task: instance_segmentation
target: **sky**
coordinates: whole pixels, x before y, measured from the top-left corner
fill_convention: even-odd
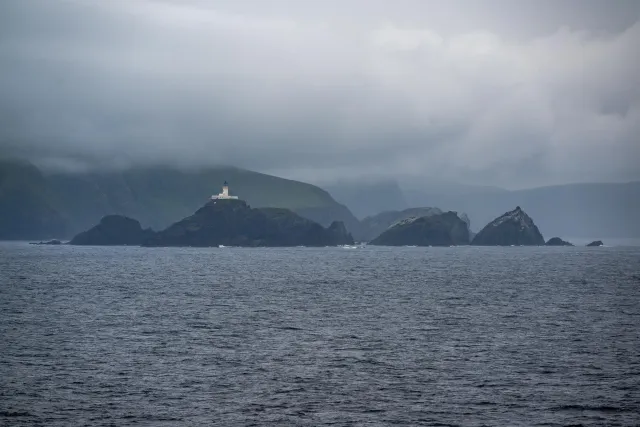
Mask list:
[[[165,164],[186,167],[232,165],[312,182],[406,176],[471,184],[518,188],[577,182],[640,180],[640,0],[332,0],[314,1],[286,0],[6,0],[0,2],[0,154],[25,157],[42,167],[75,170]]]

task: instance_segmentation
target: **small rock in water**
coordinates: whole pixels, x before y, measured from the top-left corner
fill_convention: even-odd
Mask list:
[[[32,242],[29,244],[36,245],[60,245],[63,243],[59,240],[55,239],[45,242],[43,241],[37,242]]]
[[[603,242],[599,240],[595,241],[594,241],[586,245],[588,247],[595,247],[604,246]]]

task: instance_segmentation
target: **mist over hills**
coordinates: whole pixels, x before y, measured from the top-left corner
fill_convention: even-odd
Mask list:
[[[211,172],[222,163],[299,180],[291,186],[256,173],[245,188],[240,177],[229,177],[233,189],[255,206],[277,204],[323,223],[340,215],[356,237],[359,219],[381,212],[426,206],[468,213],[474,230],[518,204],[533,216],[547,235],[637,235],[635,187],[540,187],[573,182],[640,182],[640,106],[638,41],[640,37],[640,2],[632,0],[606,1],[498,0],[485,2],[404,0],[398,5],[372,0],[306,2],[287,0],[270,2],[229,0],[65,1],[0,1],[0,154],[28,159],[39,167],[91,170],[74,176],[53,176],[26,168],[9,178],[1,197],[12,206],[3,211],[6,236],[62,227],[60,222],[80,227],[99,213],[125,212],[156,228],[192,212],[223,178]],[[365,176],[374,177],[365,186],[348,182]],[[131,172],[96,172],[98,168],[125,168]],[[491,186],[537,189],[510,192]],[[158,166],[201,168],[199,172],[172,169]],[[291,189],[291,194],[277,191],[279,184]]]

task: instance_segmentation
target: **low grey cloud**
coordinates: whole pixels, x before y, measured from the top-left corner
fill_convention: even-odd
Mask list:
[[[569,182],[640,179],[640,54],[640,3],[595,1],[358,1],[299,2],[292,0],[272,1],[63,1],[16,0],[0,3],[0,150],[29,157],[40,165],[63,167],[107,167],[157,163],[190,166],[229,164],[312,181],[369,176],[392,177],[399,174],[508,187],[520,187]]]

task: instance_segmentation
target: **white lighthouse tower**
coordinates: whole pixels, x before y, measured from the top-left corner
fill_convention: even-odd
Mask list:
[[[236,196],[231,196],[229,193],[229,185],[227,181],[225,181],[222,188],[222,192],[217,195],[210,196],[212,200],[219,200],[232,199],[236,200],[239,198]]]

